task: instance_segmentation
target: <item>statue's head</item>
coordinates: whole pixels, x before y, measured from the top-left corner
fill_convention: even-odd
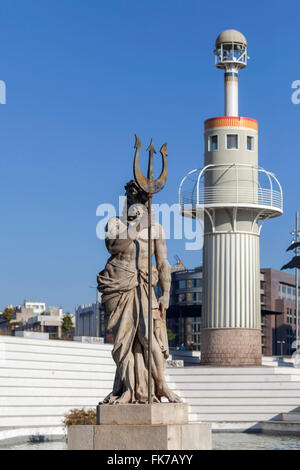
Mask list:
[[[134,180],[130,180],[125,186],[126,195],[127,199],[127,204],[129,208],[132,204],[141,204],[145,205],[147,203],[148,197],[146,192],[140,188]]]
[[[130,221],[135,219],[143,214],[147,213],[147,207],[148,196],[146,192],[139,187],[137,183],[133,180],[130,180],[125,186],[127,202],[127,212],[123,213],[127,220]]]

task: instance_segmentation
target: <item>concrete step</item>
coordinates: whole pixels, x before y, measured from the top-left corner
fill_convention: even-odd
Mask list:
[[[190,422],[199,422],[222,423],[257,423],[261,421],[266,421],[270,420],[274,417],[274,413],[240,413],[217,413],[194,413],[192,410],[189,414],[189,418]],[[243,430],[246,427],[242,425],[240,426]],[[225,425],[223,428],[227,428]]]
[[[7,357],[11,360],[27,362],[31,362],[37,359],[41,362],[49,362],[54,361],[58,363],[71,364],[94,364],[98,366],[98,367],[102,364],[106,364],[111,365],[113,360],[109,357],[82,355],[69,355],[65,354],[63,355],[46,353],[34,352],[20,351],[16,352],[12,351],[5,351],[2,357],[2,364],[5,365]]]
[[[45,405],[47,406],[32,406],[30,407],[26,406],[0,407],[0,419],[6,417],[18,417],[22,416],[23,417],[30,416],[32,417],[37,416],[41,417],[62,416],[66,415],[71,409],[73,407],[68,405],[64,406],[52,405],[54,406]],[[80,408],[89,409],[89,405],[80,403]],[[95,400],[92,404],[92,408],[96,408],[97,403]]]
[[[42,427],[47,426],[63,426],[63,416],[14,416],[0,416],[0,427],[13,427],[18,426],[16,427],[38,426]]]
[[[99,363],[90,364],[85,362],[83,363],[79,362],[80,358],[76,362],[72,363],[68,363],[53,361],[40,361],[37,355],[36,361],[11,360],[8,358],[0,364],[0,371],[6,369],[20,371],[23,369],[38,370],[45,370],[52,371],[52,370],[59,371],[84,371],[88,372],[111,371],[115,371],[116,367],[112,359],[111,358],[111,362],[105,361],[105,365],[99,358]]]
[[[291,375],[300,376],[300,369],[295,369],[297,368],[291,370],[287,368],[269,367],[211,367],[202,366],[198,367],[188,367],[183,370],[176,370],[172,371],[172,375],[195,375],[199,376],[206,375],[215,376],[224,375],[233,376],[246,375],[255,376],[260,375],[264,376],[268,375]]]
[[[280,375],[280,379],[278,375],[239,375],[230,376],[232,375],[195,375],[197,374],[191,375],[188,374],[184,375],[174,374],[172,369],[168,369],[166,376],[168,380],[173,382],[177,384],[186,383],[222,383],[257,383],[288,382],[295,381],[300,382],[300,376],[296,377],[296,378],[290,375]]]
[[[115,367],[111,366],[103,365],[96,371],[87,371],[83,370],[77,371],[60,370],[34,369],[13,369],[5,367],[6,368],[0,368],[0,380],[2,385],[2,379],[6,378],[47,379],[54,379],[95,380],[103,380],[103,374],[109,374],[110,379],[114,375],[115,371]]]
[[[257,415],[262,414],[267,414],[270,416],[275,416],[285,412],[289,412],[294,405],[290,406],[282,404],[283,405],[271,405],[267,404],[263,405],[225,405],[209,405],[189,404],[189,408],[191,413],[204,414],[230,414],[228,413],[237,414],[243,414],[252,413]]]
[[[300,391],[300,386],[299,382],[285,381],[269,382],[256,382],[248,383],[247,381],[243,382],[207,382],[198,381],[192,382],[178,382],[169,378],[167,380],[172,390],[189,391],[204,391],[211,390],[211,391],[228,390],[285,390],[283,391],[294,390]]]
[[[11,336],[0,336],[0,343],[7,345],[10,344],[15,344],[18,346],[29,345],[37,347],[58,348],[65,348],[67,351],[71,348],[81,350],[85,349],[98,350],[101,352],[106,351],[112,351],[113,347],[111,344],[98,344],[82,343],[71,341],[55,340],[51,340],[47,341],[28,338],[22,338]]]
[[[0,398],[13,397],[18,397],[20,403],[23,397],[47,397],[51,396],[62,397],[97,397],[101,395],[107,395],[111,392],[113,384],[113,380],[109,382],[101,383],[97,387],[91,388],[79,387],[81,388],[68,388],[54,387],[50,389],[49,387],[0,387]]]
[[[38,352],[39,355],[47,355],[70,356],[75,357],[73,356],[85,357],[83,356],[102,358],[107,358],[111,359],[111,350],[103,349],[93,345],[89,345],[89,347],[81,347],[83,348],[73,347],[73,345],[77,343],[69,342],[70,346],[67,348],[66,346],[54,345],[50,341],[45,344],[45,340],[43,345],[24,344],[10,343],[5,344],[5,351],[9,357],[11,352],[15,352],[34,353]]]
[[[101,390],[99,393],[95,393],[91,396],[52,396],[22,396],[22,401],[20,406],[20,397],[16,396],[10,396],[0,397],[0,406],[1,410],[3,407],[8,408],[13,407],[17,410],[15,411],[20,413],[21,408],[25,407],[29,409],[33,407],[65,406],[69,408],[84,408],[89,407],[94,408],[102,398],[110,392],[110,390],[105,391]],[[3,410],[3,414],[5,414],[5,410]]]
[[[287,413],[282,413],[281,416],[281,420],[285,422],[296,422],[300,423],[300,411],[291,411]]]
[[[254,407],[252,406],[263,407],[264,410],[270,407],[275,407],[275,413],[279,407],[281,407],[283,403],[290,408],[294,406],[296,408],[299,402],[299,397],[285,397],[284,400],[281,398],[268,397],[267,399],[264,397],[229,397],[218,397],[220,398],[212,397],[207,398],[202,397],[184,398],[180,392],[180,395],[189,405],[194,406],[223,406],[234,407],[234,409],[238,407],[249,406]]]
[[[279,420],[277,421],[273,420],[271,421],[267,421],[261,422],[259,423],[259,427],[260,431],[266,434],[277,434],[281,436],[284,435],[294,434],[295,435],[300,435],[300,422],[287,422]]]
[[[47,387],[52,388],[52,387],[75,388],[99,388],[99,386],[102,386],[102,381],[110,381],[111,384],[114,379],[114,374],[108,373],[101,373],[99,380],[62,379],[50,378],[52,379],[29,378],[1,378],[0,387],[12,387],[12,389],[15,387]]]
[[[196,398],[200,400],[203,398],[228,398],[235,399],[240,398],[259,399],[263,400],[268,399],[278,398],[282,402],[282,398],[294,398],[298,404],[300,401],[300,388],[294,389],[281,390],[271,389],[263,390],[259,388],[255,390],[243,389],[217,390],[213,389],[203,390],[180,390],[180,396],[188,402],[193,399]]]

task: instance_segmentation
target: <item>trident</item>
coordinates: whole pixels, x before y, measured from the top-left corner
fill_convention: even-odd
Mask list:
[[[149,154],[148,171],[147,178],[141,173],[139,162],[139,156],[142,145],[139,137],[135,135],[136,140],[134,148],[136,149],[134,160],[134,177],[138,186],[148,194],[148,403],[152,404],[152,337],[153,333],[152,322],[152,235],[151,231],[152,225],[152,195],[162,190],[166,183],[167,175],[167,162],[166,158],[167,154],[167,143],[164,143],[160,150],[163,164],[161,174],[157,179],[153,180],[153,154],[156,154],[152,139],[147,150]]]

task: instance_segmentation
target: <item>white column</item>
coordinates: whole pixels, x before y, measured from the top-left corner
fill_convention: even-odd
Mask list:
[[[225,94],[224,98],[225,110],[224,109],[225,116],[238,116],[238,72],[226,72],[225,70],[224,77],[224,92]]]
[[[203,295],[204,293],[203,308],[204,317],[203,328],[238,328],[261,329],[260,311],[259,236],[251,233],[212,233],[205,235],[204,252]]]

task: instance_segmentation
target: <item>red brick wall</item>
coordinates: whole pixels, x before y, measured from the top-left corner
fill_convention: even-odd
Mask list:
[[[202,329],[201,356],[201,364],[213,366],[238,366],[261,365],[261,330],[245,329]]]

